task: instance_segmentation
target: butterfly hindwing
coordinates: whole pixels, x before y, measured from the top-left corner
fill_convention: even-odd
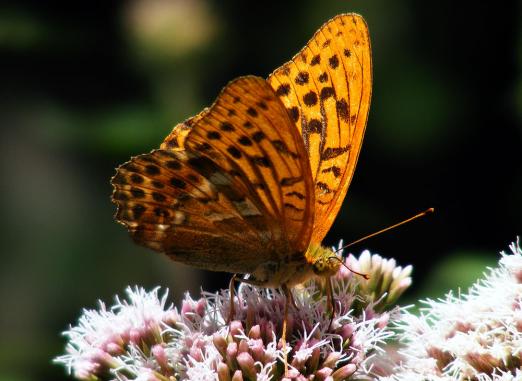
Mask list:
[[[353,175],[363,139],[370,103],[372,78],[370,41],[366,23],[361,16],[354,14],[344,14],[335,17],[323,25],[303,49],[291,60],[276,70],[269,76],[268,81],[285,106],[301,134],[309,157],[315,189],[315,219],[312,242],[320,243],[330,228],[341,206]]]
[[[194,116],[189,118],[183,122],[179,123],[175,126],[171,132],[164,140],[160,146],[160,150],[161,149],[172,151],[180,151],[184,150],[185,146],[185,142],[186,138],[190,132],[193,125],[203,117],[206,113],[208,109],[205,109],[198,114]]]
[[[310,239],[313,214],[313,190],[310,171],[303,143],[281,103],[264,79],[253,77],[244,77],[233,82],[224,89],[212,107],[198,116],[187,128],[178,130],[172,141],[182,138],[182,147],[162,145],[163,149],[135,157],[120,167],[112,181],[114,187],[113,200],[119,207],[115,218],[126,225],[137,243],[165,253],[177,261],[202,268],[243,273],[253,272],[260,263],[279,260],[281,256],[306,248]]]
[[[119,167],[112,183],[114,187],[113,201],[119,206],[115,218],[126,226],[137,243],[167,254],[176,260],[190,265],[226,271],[252,271],[258,262],[261,243],[268,244],[269,235],[265,231],[269,222],[248,197],[243,197],[240,191],[241,185],[217,165],[201,155],[195,153],[155,150],[148,154],[140,155]],[[251,216],[247,223],[242,215],[248,209]],[[212,176],[216,183],[217,176],[221,176],[220,183],[214,184],[208,179]],[[227,260],[216,261],[216,254]],[[223,185],[228,182],[229,186]]]

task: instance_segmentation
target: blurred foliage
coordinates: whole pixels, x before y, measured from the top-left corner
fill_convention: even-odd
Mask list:
[[[468,286],[521,231],[522,164],[520,159],[522,114],[522,31],[519,2],[508,1],[492,16],[490,3],[468,5],[448,1],[430,3],[410,1],[316,1],[258,2],[202,0],[140,0],[82,4],[22,0],[0,6],[0,104],[2,191],[2,265],[0,269],[0,298],[3,303],[0,316],[0,380],[66,379],[62,369],[51,364],[51,359],[62,351],[64,342],[58,333],[77,318],[82,307],[94,307],[98,298],[107,300],[130,284],[171,287],[171,301],[178,302],[185,289],[197,294],[201,286],[209,290],[228,285],[229,274],[204,273],[175,263],[133,244],[122,227],[113,222],[109,180],[116,166],[133,156],[155,148],[174,125],[210,104],[223,86],[236,76],[250,74],[265,76],[295,54],[323,22],[338,13],[355,11],[364,15],[370,27],[374,60],[374,90],[367,133],[356,173],[345,204],[325,243],[329,244],[356,239],[429,206],[437,207],[434,215],[353,248],[356,254],[367,248],[386,257],[395,257],[400,265],[414,264],[414,283],[410,297],[437,297],[451,288]]]
[[[11,11],[5,11],[0,13],[0,47],[21,50],[28,49],[41,43],[50,38],[51,30],[48,26],[43,24],[38,20],[29,14],[25,14],[21,12]]]

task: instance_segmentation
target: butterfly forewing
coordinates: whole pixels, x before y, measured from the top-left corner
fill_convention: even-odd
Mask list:
[[[337,16],[322,26],[304,48],[291,60],[276,70],[269,76],[268,81],[285,106],[300,132],[309,157],[315,190],[315,218],[312,242],[320,243],[330,228],[341,206],[352,178],[362,142],[370,104],[372,75],[370,42],[367,26],[363,18],[355,14],[347,14]]]
[[[299,134],[284,107],[265,80],[257,77],[250,76],[237,79],[224,89],[216,101],[203,118],[194,125],[186,141],[187,148],[204,154],[243,182],[252,197],[256,196],[264,214],[271,216],[272,224],[279,224],[283,229],[276,229],[279,235],[272,235],[272,242],[278,245],[289,243],[292,250],[300,252],[307,248],[311,233],[313,214],[313,186],[306,152]]]
[[[285,109],[265,80],[253,76],[237,79],[227,86],[210,109],[177,127],[178,131],[170,135],[159,150],[136,157],[120,167],[112,181],[114,188],[113,200],[118,206],[116,218],[127,226],[133,237],[138,243],[165,253],[177,261],[207,269],[244,273],[253,272],[260,263],[280,260],[282,256],[304,250],[310,239],[313,214],[313,190],[310,171],[303,144]]]

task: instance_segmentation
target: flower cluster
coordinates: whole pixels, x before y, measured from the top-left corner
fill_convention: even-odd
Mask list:
[[[158,289],[148,292],[138,288],[127,288],[127,300],[116,299],[114,306],[108,310],[102,302],[98,310],[85,310],[76,325],[64,333],[68,340],[66,354],[58,357],[55,361],[66,366],[79,380],[145,380],[149,381],[194,380],[342,380],[369,377],[374,367],[385,358],[382,347],[393,334],[389,327],[401,314],[392,304],[411,282],[409,276],[412,267],[403,268],[395,266],[395,261],[383,259],[366,251],[358,259],[351,255],[346,260],[346,266],[369,275],[370,281],[353,274],[343,266],[334,278],[335,315],[332,320],[321,280],[312,280],[293,290],[296,307],[290,306],[287,319],[286,342],[281,340],[286,300],[283,292],[241,285],[234,301],[236,308],[233,322],[227,323],[231,301],[228,289],[212,294],[203,292],[200,299],[194,300],[187,294],[179,310],[166,304],[167,292],[161,295]]]
[[[489,270],[485,277],[474,284],[466,295],[454,295],[450,293],[441,301],[428,300],[420,316],[405,312],[399,322],[399,331],[404,340],[405,346],[401,352],[403,356],[403,363],[395,369],[393,377],[381,377],[381,381],[399,380],[403,381],[438,380],[444,381],[463,380],[497,381],[522,380],[522,251],[518,243],[510,246],[512,254],[502,253],[498,268]]]

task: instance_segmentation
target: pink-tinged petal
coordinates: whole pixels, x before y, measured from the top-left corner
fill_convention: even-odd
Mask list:
[[[230,370],[228,366],[224,363],[220,362],[217,367],[218,379],[220,381],[231,381],[230,372]]]
[[[260,339],[261,337],[261,329],[260,325],[256,324],[257,325],[252,326],[248,334],[248,337],[252,339]]]
[[[166,354],[165,350],[162,345],[158,344],[157,344],[153,346],[151,351],[156,360],[162,369],[166,370],[169,369],[168,360],[167,354]]]
[[[347,364],[337,370],[331,375],[334,381],[341,381],[346,379],[352,375],[355,372],[357,368],[354,364]]]
[[[244,353],[240,353],[237,357],[237,361],[240,368],[243,374],[243,377],[254,380],[256,379],[256,371],[255,362],[251,355],[249,353],[243,352]]]
[[[324,360],[322,365],[325,367],[328,367],[334,369],[337,362],[341,356],[341,353],[337,352],[330,352],[325,360]]]
[[[246,340],[242,340],[239,342],[238,349],[238,353],[249,352],[249,345]]]
[[[243,381],[243,376],[241,371],[240,370],[236,370],[234,373],[233,378],[232,376],[232,381]]]
[[[257,339],[250,342],[250,352],[255,361],[265,362],[265,349],[263,341],[261,339]]]
[[[226,352],[226,362],[228,366],[231,370],[233,370],[237,369],[237,362],[236,360],[238,352],[238,346],[236,342],[233,342],[228,344]]]
[[[227,355],[227,345],[228,345],[226,340],[221,334],[217,333],[216,332],[213,336],[213,343],[214,345],[224,359]]]
[[[200,348],[194,347],[192,347],[189,352],[189,354],[194,360],[199,362],[203,361],[203,354]]]
[[[301,373],[297,370],[292,368],[289,368],[286,374],[284,379],[293,380],[297,378],[300,374]]]
[[[377,320],[377,327],[381,329],[384,329],[388,325],[390,317],[388,313],[383,313]]]
[[[320,348],[315,348],[313,351],[311,356],[306,363],[306,367],[311,371],[309,372],[314,372],[317,368],[319,365],[321,354]]]
[[[181,313],[183,317],[188,317],[185,315],[193,313],[194,310],[192,301],[188,300],[183,300],[182,302]]]
[[[120,345],[116,343],[112,342],[113,343],[107,343],[105,347],[105,351],[111,355],[114,356],[120,355],[124,353],[125,349]]]
[[[347,340],[351,339],[354,332],[354,328],[352,324],[344,324],[337,330],[335,331],[343,338],[343,342],[345,342]]]
[[[141,343],[142,338],[141,333],[138,329],[131,329],[130,332],[129,337],[130,335],[130,341],[134,344],[139,346]]]
[[[241,322],[242,321],[235,320],[230,323],[230,335],[234,338],[236,337],[234,336],[240,335],[243,330],[243,326]]]
[[[264,325],[263,334],[263,338],[267,341],[271,341],[273,337],[275,337],[276,336],[274,327],[275,327],[273,322],[269,321]]]
[[[207,304],[206,300],[202,298],[203,299],[198,300],[195,307],[195,312],[198,316],[203,317],[205,313]]]
[[[315,372],[315,377],[314,381],[323,381],[327,379],[333,372],[334,371],[330,368],[328,367],[324,367],[319,370]]]

